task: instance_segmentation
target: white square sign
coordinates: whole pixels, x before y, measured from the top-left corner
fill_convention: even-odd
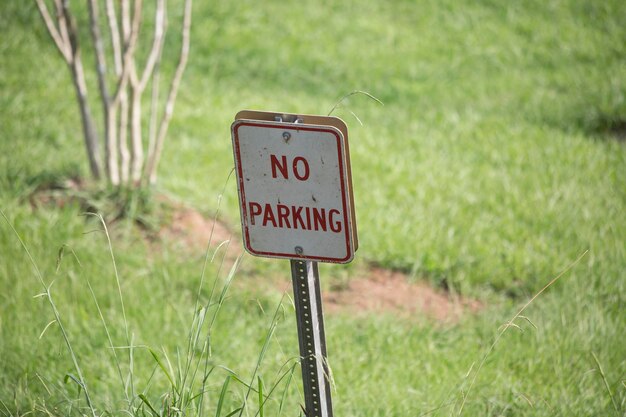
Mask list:
[[[234,122],[231,128],[236,172],[238,184],[244,246],[252,254],[258,256],[342,263],[350,262],[353,258],[356,244],[356,235],[354,225],[349,164],[346,153],[347,145],[342,131],[335,126],[247,119],[239,119]]]

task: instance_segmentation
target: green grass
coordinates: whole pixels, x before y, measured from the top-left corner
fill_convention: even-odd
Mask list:
[[[345,273],[353,275],[366,261],[404,270],[412,276],[478,298],[487,305],[481,313],[446,326],[421,317],[400,320],[392,315],[327,316],[327,338],[336,387],[333,397],[336,415],[375,416],[457,415],[478,365],[504,325],[532,295],[587,250],[587,255],[523,313],[534,325],[520,319],[502,336],[480,370],[463,407],[463,415],[622,416],[626,409],[626,318],[626,148],[614,130],[626,121],[626,8],[621,1],[496,2],[408,1],[263,2],[196,2],[190,59],[164,153],[158,190],[212,214],[233,164],[229,128],[235,113],[243,108],[325,114],[345,92],[364,89],[383,101],[385,106],[356,95],[334,114],[348,121],[360,244],[355,268],[334,266],[321,269],[325,283]],[[83,217],[78,206],[32,208],[28,198],[36,188],[88,173],[69,75],[46,34],[32,2],[4,2],[0,12],[0,206],[32,252],[51,291],[99,413],[126,409],[125,396],[87,281],[93,288],[115,345],[127,345],[125,326],[106,239],[97,221]],[[63,383],[66,373],[76,374],[56,323],[39,336],[53,318],[41,288],[22,248],[5,221],[0,221],[0,414],[19,415],[44,408],[59,416],[78,412],[76,383]],[[135,345],[149,346],[163,357],[165,351],[175,371],[177,352],[185,353],[204,259],[168,245],[150,246],[136,229],[120,224],[111,231],[130,334]],[[246,256],[212,331],[212,364],[229,368],[256,389],[260,375],[266,394],[298,354],[293,309],[269,284],[287,278],[287,262],[262,262]],[[138,391],[146,387],[156,363],[147,348],[136,349],[133,372]],[[218,366],[208,380],[207,411],[214,416],[228,372]],[[235,181],[229,180],[222,201],[222,217],[236,229],[238,218]],[[222,404],[222,415],[240,406],[248,388],[230,379]],[[160,407],[170,385],[159,367],[146,398]],[[287,388],[282,415],[298,415],[299,370]],[[286,377],[266,405],[265,415],[278,415]],[[206,303],[219,263],[209,267],[201,301]],[[176,55],[176,14],[171,20],[170,59]],[[258,410],[258,395],[252,393],[246,416]],[[258,373],[253,375],[263,344],[270,340]],[[58,250],[64,243],[68,248],[57,271]],[[348,110],[355,112],[364,123],[361,127]],[[122,362],[124,376],[131,372],[127,362]],[[250,274],[267,276],[268,285]],[[273,320],[278,304],[285,310]]]

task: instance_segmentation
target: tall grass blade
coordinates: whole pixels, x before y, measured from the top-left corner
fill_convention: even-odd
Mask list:
[[[64,379],[64,383],[67,384],[70,380],[72,381],[77,385],[78,389],[78,393],[80,394],[80,393],[84,388],[84,386],[78,378],[73,375],[68,373],[68,374],[65,375]]]
[[[257,376],[258,386],[258,400],[259,408],[258,413],[260,417],[264,417],[264,407],[263,388],[263,382],[261,376]]]
[[[92,402],[90,394],[84,379],[82,371],[66,330],[60,318],[60,314],[52,297],[48,286],[46,285],[41,272],[30,251],[17,231],[9,220],[4,211],[0,209],[0,214],[8,225],[19,242],[22,248],[26,254],[35,272],[37,279],[44,288],[47,300],[52,310],[55,319],[59,326],[63,339],[71,357],[74,368],[78,375],[78,379],[84,390],[85,397],[88,406],[93,417],[96,417],[96,412]]]
[[[332,115],[333,112],[347,99],[352,96],[362,94],[360,95],[364,95],[367,97],[384,106],[384,103],[380,100],[371,94],[365,91],[359,90],[355,90],[340,98],[331,109],[328,114],[328,116]]]
[[[224,366],[220,365],[217,366],[217,367],[224,370],[228,373],[230,374],[231,378],[245,387],[255,392],[257,392],[255,388],[244,381],[232,370]]]
[[[266,353],[273,335],[277,326],[279,314],[283,308],[284,294],[275,311],[267,333],[253,373],[252,375],[250,384],[248,385],[248,389],[244,397],[244,403],[240,412],[239,416],[241,416],[246,406],[249,395],[252,390],[252,386],[259,370],[262,362]]]
[[[525,320],[536,330],[538,329],[536,325],[526,316],[519,315],[521,316],[518,317]]]
[[[113,268],[121,307],[127,345],[131,345],[129,333],[129,328],[126,313],[123,295],[122,293],[120,276],[118,270],[110,236],[106,223],[102,215],[98,213],[88,212],[84,215],[96,217],[100,222],[106,237],[111,260]],[[129,384],[131,393],[131,397],[134,397],[134,384],[132,372],[129,372]],[[132,362],[132,348],[129,352],[129,362]]]
[[[11,416],[12,414],[10,410],[1,398],[0,401],[0,405],[2,405],[5,409],[7,412],[7,414],[2,413],[7,416]]]
[[[283,392],[283,396],[281,399],[281,404],[279,409],[282,409],[282,404],[284,401],[284,394],[286,393],[286,389],[289,387],[294,371],[299,362],[295,362],[288,370],[283,373],[273,385],[272,387],[260,404],[260,408],[255,415],[255,417],[259,415],[263,408],[266,402],[270,399],[272,395],[275,390],[285,377],[289,376],[285,389]]]
[[[35,373],[35,375],[40,382],[41,384],[44,388],[47,391],[48,395],[52,395],[52,393],[43,379],[38,373]]]
[[[121,367],[121,364],[117,355],[107,323],[105,319],[94,291],[89,279],[87,277],[87,284],[91,294],[93,300],[97,310],[102,324],[106,334],[108,343],[113,356],[116,367],[117,372],[125,395],[128,402],[130,403],[130,398],[129,400],[126,384]]]
[[[212,287],[209,296],[206,306],[202,307],[197,315],[198,319],[196,323],[196,331],[192,341],[193,323],[190,332],[190,339],[188,345],[188,351],[186,367],[182,385],[184,386],[194,358],[194,354],[202,331],[202,327],[206,319],[213,297],[226,255],[227,250],[226,248],[223,255]],[[212,326],[215,318],[221,308],[221,301],[217,307],[212,320],[207,330],[207,336],[203,345],[200,358],[206,353],[206,359],[210,358],[210,335]],[[238,259],[227,279],[222,291],[223,295],[228,290],[231,281],[237,269]],[[190,390],[192,388],[197,374],[200,368],[201,360],[197,360],[195,368],[192,373]],[[209,364],[205,361],[205,374]],[[215,253],[210,261],[212,262],[215,256]],[[217,251],[222,245],[215,250]],[[228,248],[228,243],[225,247]]]
[[[292,365],[292,366],[289,372],[289,376],[284,388],[279,405],[278,417],[282,416],[282,411],[285,403],[287,392],[293,378],[298,363],[297,362]]]
[[[228,388],[231,378],[230,376],[227,376],[222,386],[222,387],[218,400],[216,412],[215,417],[220,417],[224,401]]]
[[[171,387],[175,389],[176,385],[173,378],[165,365],[159,357],[158,354],[151,348],[149,347],[147,348],[150,353],[159,367],[163,372],[170,383]]]
[[[64,257],[64,255],[66,248],[70,250],[75,259],[79,265],[79,266],[83,267],[78,257],[73,249],[66,244],[62,244],[59,249],[58,251],[56,264],[56,268],[55,272],[59,273],[60,266]]]
[[[218,245],[210,259],[211,264],[213,262],[218,251],[226,244],[226,248],[219,266],[214,283],[209,296],[209,299],[203,311],[198,316],[198,321],[195,326],[195,337],[194,334],[194,326],[193,321],[189,332],[187,356],[187,360],[185,370],[181,376],[181,386],[185,386],[192,364],[195,350],[198,344],[203,325],[211,303],[214,292],[222,267],[230,241],[229,240]],[[218,196],[217,208],[213,218],[213,222],[206,247],[202,270],[195,301],[194,311],[199,311],[201,292],[205,282],[206,271],[209,261],[209,255],[216,225],[221,208],[222,199],[229,181],[234,171],[234,167],[229,173],[225,181],[221,192]],[[194,381],[200,366],[200,361],[198,361],[191,377],[191,384],[190,389],[192,389]],[[210,351],[210,345],[204,344],[201,355],[203,356],[205,347]],[[205,373],[207,368],[205,364]],[[202,390],[204,392],[204,383]]]
[[[207,244],[207,248],[205,252],[205,256],[202,270],[201,274],[201,278],[197,293],[195,311],[198,308],[201,291],[203,285],[207,264],[208,266],[208,255],[210,251],[210,247],[213,239],[215,228],[219,215],[221,208],[221,204],[223,196],[226,190],[227,185],[234,171],[234,167],[229,173],[225,181],[223,186],[222,191],[218,196],[218,200],[217,207],[213,220],[212,226]],[[222,245],[220,244],[214,252],[211,262],[212,262],[215,255]]]
[[[243,407],[239,407],[241,408],[238,408],[234,410],[225,416],[223,417],[231,417],[238,413],[239,411],[240,413],[242,409],[243,411]]]
[[[575,261],[571,263],[532,297],[509,321],[502,326],[495,338],[493,343],[489,347],[479,363],[477,368],[473,375],[472,379],[466,392],[462,394],[461,403],[456,417],[461,416],[468,397],[475,383],[480,372],[494,348],[506,331],[511,327],[520,327],[512,323],[519,318],[526,309],[529,306],[545,291],[555,283],[566,273],[576,266],[589,251],[590,250],[585,250]]]
[[[604,384],[607,392],[609,396],[614,409],[617,414],[615,415],[619,415],[619,408],[616,402],[607,379],[604,371],[598,358],[596,354],[592,351],[591,353],[594,360],[596,364]]]
[[[160,414],[156,411],[147,398],[144,394],[139,394],[139,398],[141,399],[143,404],[144,404],[149,408],[153,415],[158,417],[159,415]]]
[[[49,327],[55,323],[56,323],[56,319],[51,321],[50,321],[45,327],[40,334],[38,338],[40,340],[42,339],[45,333]]]

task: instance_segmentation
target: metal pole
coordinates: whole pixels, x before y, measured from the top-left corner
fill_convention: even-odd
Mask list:
[[[333,417],[332,408],[329,373],[327,363],[326,345],[325,338],[318,267],[317,262],[297,260],[291,260],[291,267],[295,306],[299,339],[302,375],[305,401],[305,411],[307,417]]]

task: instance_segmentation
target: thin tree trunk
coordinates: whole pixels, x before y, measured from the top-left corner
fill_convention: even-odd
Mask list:
[[[112,185],[120,185],[120,176],[118,158],[118,148],[117,139],[114,134],[116,127],[116,121],[113,116],[114,112],[107,110],[105,116],[105,135],[106,139],[105,154],[106,164],[109,180]]]
[[[122,75],[122,60],[120,36],[116,13],[114,4],[112,0],[106,0],[105,6],[106,10],[107,19],[111,40],[112,52],[114,60],[114,64],[115,72],[118,77]]]
[[[120,180],[122,184],[127,184],[129,177],[130,154],[127,141],[128,123],[128,96],[127,89],[123,89],[120,93],[119,98],[119,106],[114,109],[118,121],[117,130],[117,136],[120,162]],[[105,7],[111,43],[115,74],[118,81],[121,79],[123,71],[122,62],[122,52],[121,41],[117,17],[113,0],[106,0]],[[128,16],[128,2],[125,0],[123,6],[123,23],[127,31],[124,35],[124,42],[128,42],[130,35],[130,19]]]
[[[180,57],[174,76],[166,102],[163,117],[159,126],[154,150],[153,154],[149,156],[146,166],[147,177],[150,184],[155,184],[157,179],[157,169],[161,155],[164,141],[170,121],[172,116],[180,82],[188,60],[190,40],[191,17],[192,7],[192,0],[185,0],[182,33],[182,41]]]
[[[71,68],[72,76],[75,86],[80,109],[83,128],[83,134],[86,145],[91,172],[95,179],[100,179],[100,156],[98,135],[93,122],[87,96],[87,88],[80,52],[76,24],[69,10],[69,4],[67,1],[55,0],[56,5],[61,37],[69,47],[71,54]]]
[[[153,154],[156,142],[158,111],[159,92],[160,80],[160,64],[163,47],[163,42],[159,51],[158,58],[155,65],[154,72],[152,80],[150,113],[148,147],[147,145],[148,153],[148,161],[151,155]]]
[[[126,90],[121,92],[119,104],[120,117],[119,118],[119,132],[118,136],[119,142],[119,149],[121,173],[121,182],[126,185],[129,181],[130,175],[130,162],[131,158],[128,143],[128,125],[129,113],[128,94]]]
[[[135,159],[136,123],[134,118],[138,116],[140,121],[140,114],[135,117],[135,86],[136,82],[135,61],[135,48],[137,40],[141,18],[142,0],[135,0],[134,9],[132,18],[130,12],[130,1],[124,0],[121,5],[122,38],[124,42],[124,52],[121,62],[121,74],[119,77],[119,87],[121,90],[118,97],[121,103],[121,113],[120,124],[123,125],[124,133],[120,137],[119,148],[122,161],[122,183],[127,184],[133,181],[133,166]],[[130,139],[132,147],[129,151],[128,140],[128,123],[130,119]]]
[[[36,4],[43,19],[49,34],[69,68],[79,107],[84,140],[88,158],[91,174],[97,181],[101,176],[99,142],[97,132],[92,118],[87,96],[87,89],[76,33],[76,28],[70,12],[68,3],[61,0],[53,0],[58,28],[53,21],[44,0],[36,0]]]
[[[70,67],[72,74],[72,80],[74,84],[80,111],[83,131],[83,135],[88,157],[91,173],[95,180],[101,179],[100,156],[99,141],[92,117],[87,98],[87,90],[84,78],[84,72],[81,61],[75,58]]]
[[[165,29],[165,0],[157,0],[155,8],[155,28],[151,50],[144,69],[140,77],[138,75],[134,60],[131,64],[130,82],[131,86],[131,142],[132,146],[131,163],[131,172],[132,182],[136,185],[141,184],[142,171],[144,164],[144,152],[142,138],[141,116],[142,112],[141,107],[142,106],[141,99],[149,80],[154,74],[154,69],[161,55]]]
[[[106,62],[103,42],[100,30],[99,11],[99,7],[96,0],[89,0],[88,6],[90,21],[90,26],[95,52],[95,64],[102,106],[104,123],[104,134],[106,146],[105,158],[106,158],[108,178],[113,185],[119,185],[120,180],[119,175],[119,169],[117,155],[117,127],[116,112],[117,103],[113,103],[110,98],[107,84],[106,73]]]
[[[142,92],[140,88],[136,83],[132,83],[131,94],[131,144],[132,148],[131,159],[131,177],[133,184],[138,184],[141,179],[141,170],[144,158],[143,152],[141,128],[141,96]],[[135,72],[135,68],[131,71]]]

